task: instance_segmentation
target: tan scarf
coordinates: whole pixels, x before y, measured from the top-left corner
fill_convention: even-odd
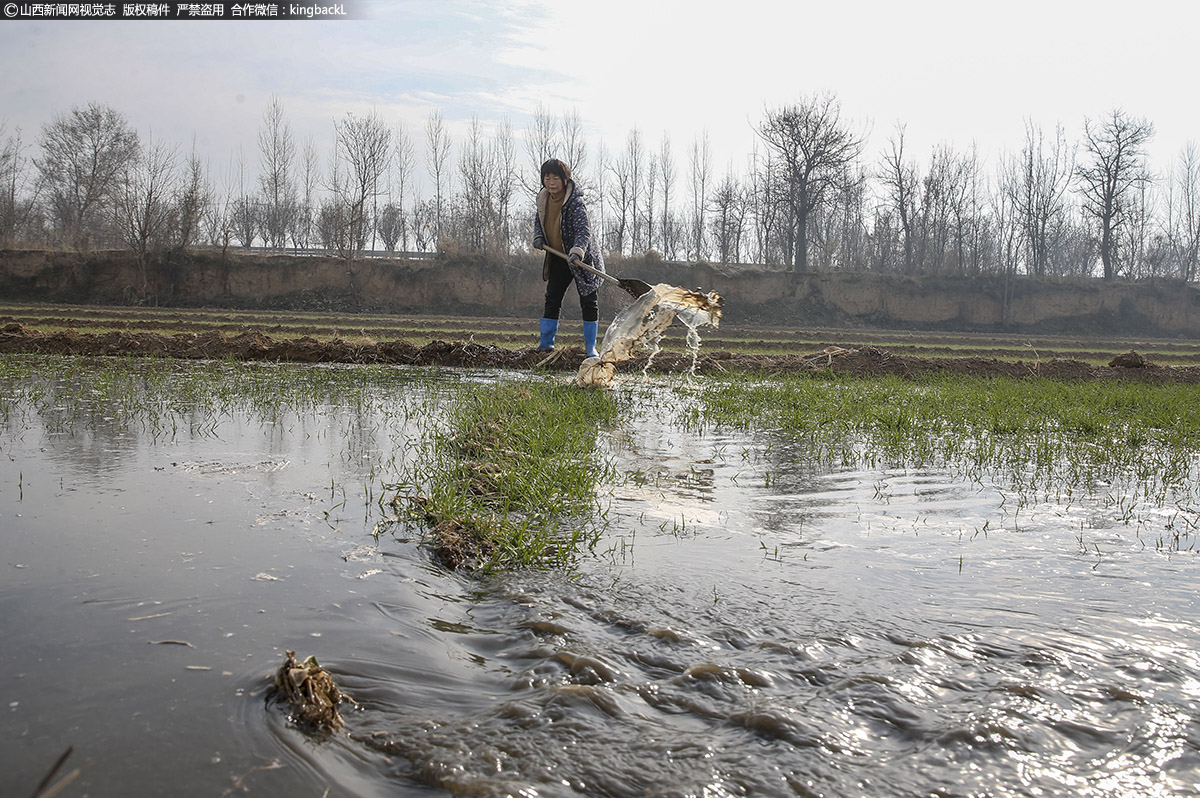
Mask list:
[[[547,194],[545,214],[543,221],[543,230],[547,244],[560,252],[565,251],[564,243],[562,239],[562,208],[567,195],[566,191],[557,201]]]

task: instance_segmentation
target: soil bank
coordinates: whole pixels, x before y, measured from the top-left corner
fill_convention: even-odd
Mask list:
[[[351,262],[329,257],[247,254],[209,250],[165,256],[141,268],[131,253],[117,252],[82,253],[0,250],[0,296],[10,300],[99,304],[145,304],[182,307],[207,307],[538,317],[544,288],[539,255],[516,255],[500,259],[471,256],[443,256],[412,260],[368,258]],[[1200,338],[1200,286],[1180,281],[1116,281],[978,276],[913,276],[855,272],[793,273],[750,267],[724,267],[703,263],[671,263],[649,257],[633,259],[611,258],[607,268],[615,275],[719,292],[725,299],[725,318],[736,323],[995,332],[1106,334]],[[619,306],[627,297],[611,287],[603,301]]]

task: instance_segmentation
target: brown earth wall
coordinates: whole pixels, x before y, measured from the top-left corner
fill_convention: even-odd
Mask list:
[[[143,271],[130,253],[62,253],[35,251],[0,251],[0,297],[13,301],[299,309],[429,314],[540,315],[543,290],[540,256],[515,256],[501,263],[477,257],[447,257],[425,260],[364,259],[351,263],[336,258],[228,253],[188,253],[150,263]],[[836,272],[794,275],[776,271],[673,264],[650,259],[612,259],[608,271],[619,276],[717,291],[725,298],[725,319],[738,323],[816,326],[865,326],[891,328],[1141,334],[1200,338],[1200,286],[1176,281],[1106,282],[1096,279],[1056,280],[986,277],[938,277]],[[624,304],[625,294],[609,286],[601,303],[609,309]],[[578,306],[571,291],[564,304],[564,318],[578,317]]]

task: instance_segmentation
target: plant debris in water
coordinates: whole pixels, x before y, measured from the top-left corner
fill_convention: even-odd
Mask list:
[[[296,660],[294,651],[287,650],[285,659],[276,672],[274,678],[275,695],[280,700],[287,701],[292,707],[292,717],[298,724],[320,732],[330,732],[343,728],[344,724],[339,708],[343,701],[354,702],[351,698],[340,691],[329,672],[320,666],[313,655],[300,662]]]

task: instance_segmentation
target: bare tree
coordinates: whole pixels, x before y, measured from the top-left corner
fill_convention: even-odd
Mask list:
[[[608,189],[607,173],[610,167],[610,157],[603,141],[597,144],[594,172],[594,181],[589,181],[589,203],[595,203],[595,212],[589,207],[589,217],[603,245],[607,246],[609,240],[608,201],[607,197]],[[530,224],[533,219],[531,213]]]
[[[229,206],[229,222],[233,237],[244,248],[251,248],[261,229],[261,216],[258,202],[246,192],[245,159],[240,147],[237,153],[235,169],[237,176],[236,180],[237,184],[236,197]]]
[[[974,150],[964,155],[957,154],[949,145],[943,144],[934,149],[927,172],[921,184],[922,189],[919,216],[917,261],[927,274],[964,273],[974,260],[968,250],[974,214],[977,208],[978,160]]]
[[[744,189],[734,175],[731,167],[713,192],[711,200],[712,220],[711,224],[720,264],[738,263],[746,213],[746,198]]]
[[[0,246],[11,247],[24,236],[36,206],[36,197],[26,196],[30,182],[20,129],[4,139],[6,124],[0,122],[0,167]]]
[[[748,179],[748,213],[751,218],[754,232],[754,258],[760,263],[775,265],[790,263],[791,246],[794,239],[790,232],[790,211],[786,202],[780,199],[782,193],[778,187],[782,184],[775,166],[775,159],[769,148],[761,154],[756,145],[750,158],[750,171]]]
[[[426,251],[436,246],[436,206],[432,200],[422,200],[418,197],[413,207],[412,226],[415,245],[419,251]]]
[[[248,249],[252,247],[261,230],[261,222],[259,206],[255,199],[248,195],[242,195],[233,201],[230,211],[230,220],[232,232],[232,238],[237,240],[241,247]]]
[[[676,167],[673,156],[669,134],[664,133],[659,152],[659,160],[662,190],[662,203],[659,218],[660,232],[659,237],[663,255],[668,259],[674,259],[676,255],[676,225],[674,215],[671,209],[671,204],[676,178]]]
[[[228,169],[222,183],[220,190],[214,190],[202,218],[203,229],[209,244],[216,247],[220,247],[224,257],[233,238],[232,207],[233,203],[232,190],[232,182]]]
[[[1128,276],[1135,279],[1160,276],[1165,266],[1164,259],[1152,250],[1151,234],[1152,220],[1156,213],[1154,206],[1154,198],[1150,189],[1152,182],[1148,179],[1138,183],[1129,194],[1124,209],[1124,221],[1120,228],[1122,241],[1118,248],[1124,255],[1125,266]]]
[[[1002,275],[1001,320],[1006,325],[1010,323],[1013,297],[1022,235],[1022,226],[1016,206],[1016,198],[1020,194],[1021,172],[1019,165],[1014,168],[1001,165],[998,174],[998,187],[991,195],[992,206],[990,215],[994,226],[996,270]],[[1019,160],[1013,159],[1012,163],[1019,164]]]
[[[1056,263],[1055,272],[1067,277],[1093,277],[1099,250],[1098,241],[1091,230],[1092,222],[1083,211],[1079,210],[1074,219],[1068,221],[1064,234],[1056,246],[1056,252],[1051,261]]]
[[[316,144],[310,135],[306,141],[302,151],[302,160],[298,176],[297,195],[294,212],[290,216],[291,221],[289,233],[294,247],[305,250],[312,244],[314,219],[316,212],[317,199],[316,194],[320,178],[320,159]]]
[[[624,254],[630,241],[632,224],[631,219],[634,213],[635,190],[633,179],[633,168],[630,160],[628,147],[620,156],[611,160],[607,168],[607,173],[612,179],[608,184],[607,198],[611,204],[613,218],[609,227],[609,249],[614,252]]]
[[[986,216],[986,203],[982,181],[980,160],[976,148],[973,144],[969,152],[958,157],[955,173],[956,178],[951,198],[951,210],[953,217],[953,234],[957,269],[960,274],[970,273],[975,274],[983,270],[988,242]]]
[[[343,220],[347,227],[340,254],[350,261],[366,246],[367,232],[373,232],[374,201],[382,194],[382,180],[387,171],[391,156],[391,130],[381,121],[375,112],[363,116],[347,115],[343,121],[336,125],[336,160],[346,170],[335,169],[332,182],[337,201],[344,211]]]
[[[506,116],[497,128],[493,142],[493,156],[497,171],[496,195],[503,248],[506,253],[512,248],[515,239],[524,241],[525,235],[514,236],[514,227],[512,219],[512,206],[513,198],[517,191],[517,159],[512,125]]]
[[[315,228],[317,239],[325,250],[337,253],[344,257],[361,249],[363,245],[362,240],[352,240],[352,227],[349,210],[343,202],[337,199],[328,199],[322,203],[316,215]],[[335,186],[340,179],[338,168],[333,166],[330,180]]]
[[[828,203],[847,173],[847,167],[859,157],[864,142],[841,121],[840,106],[834,95],[824,94],[769,113],[759,129],[760,136],[776,153],[786,181],[788,201],[794,215],[796,243],[793,255],[793,270],[797,275],[807,269],[808,239],[808,220],[813,211]]]
[[[1176,276],[1187,281],[1195,280],[1200,270],[1200,153],[1194,141],[1188,141],[1170,171],[1166,200],[1166,213],[1164,234]]]
[[[656,250],[655,243],[658,231],[656,227],[658,207],[656,203],[660,177],[660,170],[658,157],[655,153],[651,152],[648,157],[645,183],[643,193],[644,198],[643,205],[645,248],[647,252]]]
[[[435,242],[440,241],[444,216],[445,179],[449,168],[448,163],[451,146],[450,137],[439,108],[430,113],[426,123],[426,163],[428,171],[435,184]]]
[[[941,274],[945,267],[946,252],[950,234],[950,196],[953,189],[953,154],[947,145],[943,144],[932,150],[929,166],[921,182],[920,214],[918,220],[917,258],[918,268],[929,274]]]
[[[285,118],[282,103],[276,95],[269,102],[257,139],[260,161],[258,180],[262,196],[261,219],[267,245],[279,249],[285,248],[289,230],[292,226],[292,217],[296,210],[296,194],[292,173],[296,152],[290,126]]]
[[[705,242],[706,224],[705,212],[708,200],[708,185],[711,175],[711,150],[707,130],[693,140],[689,161],[690,166],[689,179],[691,194],[689,257],[693,260],[703,260],[707,253]]]
[[[1118,274],[1120,228],[1127,219],[1134,192],[1151,179],[1146,171],[1144,146],[1154,134],[1153,126],[1147,120],[1130,118],[1121,109],[1115,109],[1099,120],[1085,119],[1083,147],[1086,161],[1078,166],[1075,173],[1086,216],[1091,219],[1099,233],[1100,253],[1105,280],[1112,280]]]
[[[627,136],[625,150],[622,158],[628,182],[629,198],[628,221],[630,236],[630,254],[636,254],[646,251],[644,216],[645,151],[640,131],[634,126]]]
[[[460,184],[462,189],[461,210],[456,226],[458,243],[475,252],[495,252],[503,237],[500,208],[500,188],[503,165],[494,148],[490,147],[483,134],[482,126],[477,117],[473,117],[459,159]]]
[[[205,166],[200,160],[194,148],[185,163],[184,172],[174,204],[175,215],[172,248],[179,251],[183,251],[194,245],[199,237],[205,213],[212,198],[212,191]]]
[[[577,172],[581,174],[586,171],[587,153],[587,144],[583,133],[582,122],[578,110],[576,109],[563,115],[560,122],[563,157],[574,173]]]
[[[884,154],[882,167],[878,176],[886,194],[890,210],[897,221],[897,230],[903,250],[903,270],[905,274],[912,274],[916,268],[914,223],[917,215],[918,179],[915,166],[905,158],[905,126],[897,124],[895,136],[889,139],[889,150]]]
[[[214,193],[208,205],[202,218],[203,230],[207,243],[211,246],[220,248],[223,258],[226,254],[233,237],[233,229],[229,212],[231,201],[227,195],[220,193]]]
[[[376,218],[376,229],[387,251],[394,252],[402,231],[402,213],[398,205],[393,202],[388,202]]]
[[[524,136],[525,150],[530,170],[522,175],[522,183],[530,193],[536,193],[541,189],[540,180],[540,167],[548,158],[556,157],[561,148],[556,122],[540,103],[533,116],[532,123],[526,130]]]
[[[41,138],[42,157],[34,161],[47,189],[47,199],[62,240],[76,247],[85,248],[111,215],[109,211],[112,194],[118,187],[124,172],[139,152],[139,139],[122,113],[110,107],[93,103],[83,108],[75,107],[69,114],[56,116],[53,121],[43,126]]]
[[[1050,267],[1049,258],[1053,249],[1054,239],[1066,222],[1068,211],[1066,200],[1074,167],[1072,149],[1068,146],[1062,125],[1057,126],[1053,142],[1047,143],[1042,131],[1027,121],[1024,146],[1018,159],[1010,167],[1016,170],[1010,183],[1013,191],[1014,210],[1017,215],[1022,232],[1027,272],[1036,276],[1046,276]]]
[[[395,131],[394,156],[393,160],[396,179],[396,203],[399,223],[398,242],[402,249],[407,250],[410,234],[407,211],[405,211],[406,201],[412,185],[412,175],[415,164],[414,146],[404,126],[400,124]]]
[[[208,203],[202,217],[203,231],[209,244],[221,248],[223,258],[234,236],[234,227],[232,219],[235,191],[235,174],[233,157],[221,176],[219,186],[213,184]]]
[[[352,230],[352,212],[349,206],[353,201],[353,190],[348,166],[342,156],[338,139],[338,124],[335,122],[334,151],[328,165],[329,169],[325,184],[327,195],[317,212],[315,224],[317,237],[324,249],[350,261],[365,245],[362,235],[364,230]]]
[[[115,193],[114,221],[120,237],[135,253],[142,280],[139,293],[144,301],[148,295],[148,261],[154,252],[165,247],[174,221],[172,204],[176,190],[176,160],[178,156],[177,146],[158,143],[148,147],[125,168]]]
[[[811,237],[815,252],[810,257],[810,263],[815,262],[820,270],[847,269],[859,269],[864,267],[866,260],[866,245],[865,224],[866,168],[851,166],[848,170],[832,200],[812,218]]]

